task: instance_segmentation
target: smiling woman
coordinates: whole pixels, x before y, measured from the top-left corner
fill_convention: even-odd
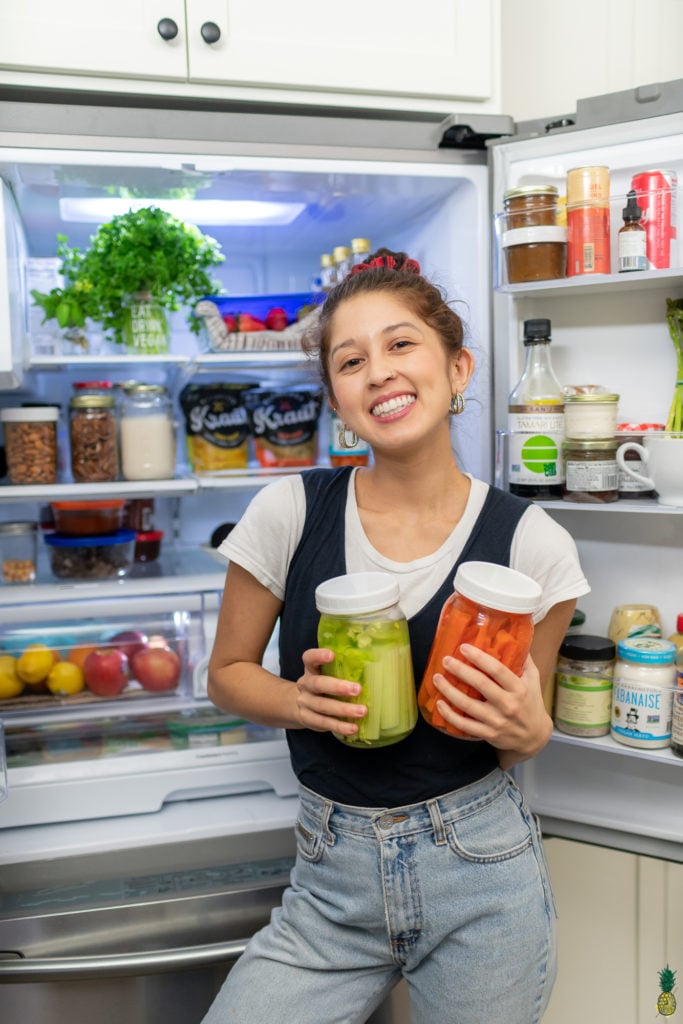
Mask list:
[[[295,1013],[300,1024],[337,1020],[363,1022],[403,974],[410,986],[413,1020],[423,1022],[441,1016],[445,1004],[458,1024],[480,1024],[480,992],[488,992],[487,1019],[492,1024],[525,1024],[541,1018],[555,975],[555,922],[539,832],[506,768],[541,751],[553,726],[543,704],[541,681],[549,677],[578,596],[588,591],[570,536],[541,509],[463,473],[451,446],[451,419],[461,411],[474,360],[463,344],[463,325],[440,292],[405,254],[380,250],[329,293],[322,307],[317,335],[308,345],[317,351],[330,402],[350,438],[361,437],[372,446],[370,466],[312,469],[261,489],[220,549],[230,561],[208,676],[208,695],[218,706],[253,721],[286,728],[292,763],[300,782],[301,809],[296,831],[300,853],[282,907],[247,948],[206,1017],[206,1024],[268,1019],[274,1004],[282,1020]],[[474,560],[513,567],[541,585],[531,652],[519,675],[472,644],[436,667],[431,680],[440,714],[458,737],[431,727],[423,716],[401,740],[378,748],[348,741],[368,726],[367,680],[329,675],[335,652],[319,645],[315,588],[335,576],[379,572],[392,576],[408,626],[414,679],[422,679],[442,608],[459,564]],[[279,676],[262,668],[263,654],[279,618]],[[443,668],[465,687],[450,686]],[[385,684],[398,687],[400,673]]]

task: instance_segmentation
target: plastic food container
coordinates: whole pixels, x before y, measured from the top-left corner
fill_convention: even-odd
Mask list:
[[[505,255],[508,284],[563,278],[566,274],[566,251],[567,231],[565,227],[552,225],[516,228],[503,232],[500,243]]]
[[[92,579],[111,579],[127,575],[133,565],[136,534],[130,530],[120,530],[113,534],[83,537],[74,537],[51,534],[45,535],[45,541],[48,546],[52,571],[55,576],[61,579],[83,580]]]
[[[430,725],[451,736],[466,737],[466,733],[446,722],[437,707],[437,701],[444,699],[432,682],[435,672],[444,675],[450,683],[474,699],[482,699],[480,692],[446,672],[442,661],[447,655],[462,661],[459,652],[461,644],[468,643],[494,656],[516,674],[520,676],[532,642],[534,627],[532,615],[538,605],[542,592],[540,585],[528,576],[504,566],[480,561],[464,562],[458,567],[454,581],[454,593],[444,603],[418,696],[418,706],[424,718]]]
[[[322,667],[322,673],[361,684],[361,694],[355,698],[348,698],[348,702],[365,704],[368,710],[364,719],[350,719],[360,726],[353,736],[335,734],[339,740],[356,749],[380,747],[398,742],[412,731],[417,721],[417,707],[408,626],[399,606],[399,585],[388,573],[368,572],[335,577],[320,584],[315,591],[316,606],[320,614],[318,633],[318,646],[334,650],[334,661]]]
[[[0,582],[12,584],[30,583],[35,580],[36,572],[37,548],[37,527],[35,523],[28,521],[0,523]]]
[[[51,503],[55,527],[58,533],[70,536],[89,536],[115,533],[122,528],[125,504],[125,500],[112,500],[95,502],[61,502]]]
[[[59,407],[53,406],[27,407],[0,409],[0,421],[4,425],[5,445],[9,482],[15,485],[48,484],[57,482],[57,421],[59,417]]]
[[[162,531],[151,531],[147,532],[137,532],[134,553],[134,560],[137,562],[150,562],[154,561],[159,557],[161,549],[161,543],[164,535]]]

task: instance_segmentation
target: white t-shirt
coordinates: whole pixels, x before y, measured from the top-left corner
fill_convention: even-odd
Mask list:
[[[249,572],[278,598],[283,600],[289,566],[302,534],[306,512],[305,493],[301,474],[279,478],[256,494],[241,519],[220,546],[219,551]],[[383,556],[370,543],[363,529],[356,502],[353,470],[350,475],[345,516],[345,547],[347,572],[382,571],[391,573],[399,581],[401,609],[409,619],[424,606],[451,572],[472,530],[486,499],[490,485],[473,478],[464,514],[450,535],[435,552],[413,561],[401,562]],[[587,594],[591,590],[581,569],[575,544],[570,534],[538,506],[531,504],[523,514],[514,534],[511,550],[510,566],[536,580],[543,589],[541,603],[534,616],[536,622],[542,620],[554,604]]]

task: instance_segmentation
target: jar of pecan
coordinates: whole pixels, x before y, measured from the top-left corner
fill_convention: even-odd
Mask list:
[[[117,426],[114,398],[110,395],[91,395],[75,395],[70,402],[70,429],[71,467],[74,480],[79,483],[104,482],[116,480],[118,476],[118,449]]]
[[[17,408],[7,408],[0,411],[0,420],[3,425],[9,482],[16,485],[51,484],[56,482],[57,472],[57,423],[59,416],[59,408],[55,406],[28,406]]]

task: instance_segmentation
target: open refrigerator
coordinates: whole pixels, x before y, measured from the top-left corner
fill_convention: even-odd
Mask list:
[[[53,95],[1,99],[0,166],[4,244],[0,248],[0,405],[55,401],[65,410],[74,381],[96,377],[164,383],[175,397],[188,381],[256,381],[274,386],[313,381],[316,366],[298,351],[213,350],[208,337],[194,338],[181,313],[174,315],[169,355],[136,356],[102,345],[99,354],[64,354],[58,337],[45,335],[28,308],[28,270],[54,257],[56,233],[66,233],[73,245],[85,245],[96,224],[59,221],[59,199],[124,194],[151,197],[191,190],[199,199],[272,199],[301,206],[301,213],[286,227],[199,225],[220,242],[227,259],[217,272],[230,296],[304,294],[316,288],[320,254],[357,236],[410,253],[449,296],[464,319],[477,366],[465,411],[453,428],[453,444],[465,472],[494,481],[498,432],[507,424],[507,396],[522,370],[522,322],[531,317],[551,318],[553,366],[562,383],[598,383],[618,392],[620,420],[663,421],[676,382],[674,352],[665,327],[665,298],[683,296],[683,247],[675,247],[671,267],[632,274],[592,274],[524,284],[506,283],[497,229],[505,190],[538,181],[562,184],[572,166],[609,166],[612,264],[616,269],[616,235],[633,173],[660,166],[683,176],[683,81],[581,102],[573,118],[515,126],[505,117],[407,117],[299,111],[188,109],[82,98],[76,104]],[[179,457],[175,479],[148,483],[76,484],[69,479],[66,432],[62,422],[62,474],[53,487],[0,485],[0,519],[37,519],[44,504],[57,500],[152,497],[165,543],[160,561],[116,582],[56,582],[41,547],[36,584],[0,587],[0,643],[23,645],[29,635],[65,649],[94,629],[110,633],[137,628],[163,637],[182,654],[183,675],[174,693],[154,694],[136,688],[112,700],[67,698],[0,704],[7,759],[7,797],[0,805],[1,859],[10,905],[27,889],[28,873],[66,887],[82,869],[95,886],[111,873],[123,878],[133,861],[148,870],[173,864],[173,849],[182,850],[188,871],[261,855],[271,839],[278,855],[291,855],[296,791],[282,734],[220,717],[206,699],[205,672],[226,568],[208,542],[218,524],[236,521],[253,494],[273,477],[251,458],[246,471],[195,474],[187,457],[182,412],[176,404]],[[556,733],[541,756],[517,769],[517,776],[547,833],[675,860],[683,860],[683,763],[668,750],[643,753],[604,738],[586,739]],[[586,615],[585,632],[605,635],[611,610],[624,601],[655,603],[669,633],[683,607],[682,511],[646,501],[588,505],[556,500],[545,506],[574,535],[592,590],[579,604]],[[322,412],[316,461],[326,463],[328,421]],[[0,980],[25,980],[14,959],[0,964]],[[37,955],[51,956],[49,941]]]

